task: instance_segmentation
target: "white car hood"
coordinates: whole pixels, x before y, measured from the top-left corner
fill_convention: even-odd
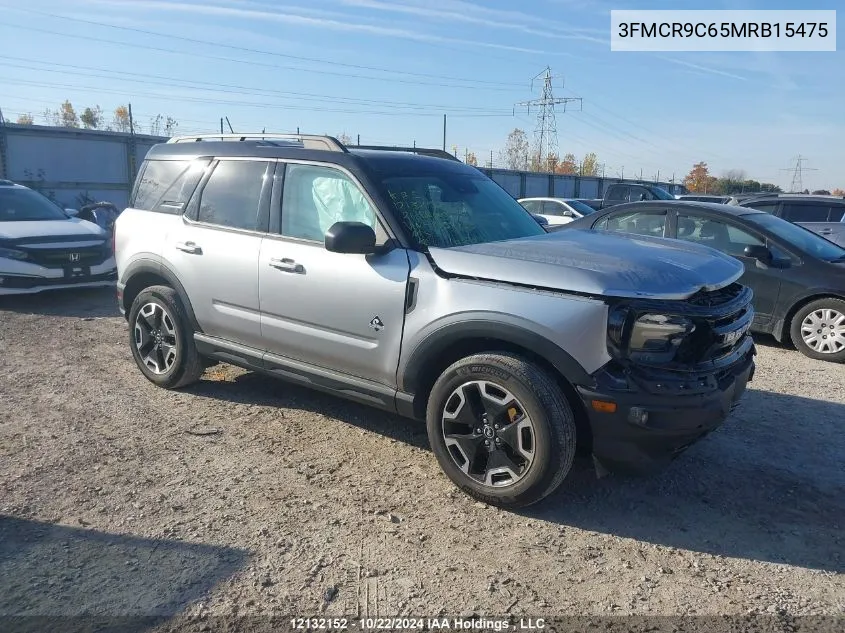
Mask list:
[[[96,224],[76,218],[64,220],[22,221],[0,222],[0,242],[7,242],[24,243],[30,238],[37,242],[54,241],[59,242],[67,240],[77,242],[86,238],[95,241],[103,241],[106,237],[106,232]]]

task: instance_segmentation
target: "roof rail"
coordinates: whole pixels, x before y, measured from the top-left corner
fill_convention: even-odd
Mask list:
[[[413,147],[385,146],[363,145],[349,146],[353,149],[392,151],[406,152],[446,159],[458,162],[462,162],[455,156],[449,153],[444,150],[427,148]]]
[[[186,136],[178,136],[170,138],[166,143],[180,143],[210,141],[227,141],[242,142],[250,140],[265,140],[269,141],[280,140],[298,142],[306,149],[340,152],[348,152],[345,146],[334,137],[317,135],[299,134],[256,133],[258,134],[206,134]]]

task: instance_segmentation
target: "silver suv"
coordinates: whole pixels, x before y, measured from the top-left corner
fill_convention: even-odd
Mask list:
[[[663,239],[576,230],[548,233],[519,203],[485,175],[437,150],[392,151],[346,147],[331,137],[296,135],[223,136],[174,139],[149,150],[127,208],[115,223],[119,306],[129,322],[131,353],[144,376],[162,388],[180,388],[197,381],[207,365],[224,361],[426,422],[431,448],[447,476],[466,493],[491,504],[513,508],[537,502],[557,488],[569,471],[577,449],[593,455],[600,469],[661,464],[721,424],[753,376],[755,348],[748,332],[753,315],[750,290],[735,282],[744,271],[739,261],[703,246]]]

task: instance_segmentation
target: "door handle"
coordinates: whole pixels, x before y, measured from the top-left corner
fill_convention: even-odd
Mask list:
[[[188,242],[178,242],[174,245],[176,249],[191,254],[202,254],[202,250],[200,246],[190,241]]]
[[[300,274],[304,274],[305,270],[303,265],[296,263],[294,259],[286,258],[278,259],[273,257],[269,262],[270,266],[284,272],[287,272]]]
[[[818,232],[823,235],[828,235],[832,233],[832,229],[822,229]]]

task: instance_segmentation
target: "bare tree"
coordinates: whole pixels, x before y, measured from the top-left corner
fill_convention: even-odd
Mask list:
[[[130,132],[130,120],[128,108],[122,105],[117,107],[114,111],[113,126],[115,131],[122,132]]]
[[[75,128],[79,128],[79,118],[70,101],[67,100],[61,104],[59,112],[60,120],[61,127]]]
[[[17,118],[16,123],[20,125],[34,125],[34,120],[32,114],[28,113],[21,113]]]
[[[516,128],[508,136],[503,154],[503,158],[507,168],[517,170],[524,170],[528,168],[529,164],[529,142],[526,134],[523,130]]]

